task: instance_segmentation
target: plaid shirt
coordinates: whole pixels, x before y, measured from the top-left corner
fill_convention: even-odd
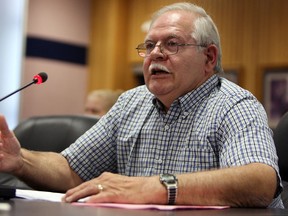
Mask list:
[[[268,164],[277,171],[280,180],[277,162],[277,157],[271,131],[267,123],[267,117],[263,107],[252,94],[227,80],[214,75],[206,82],[198,88],[174,101],[167,114],[164,112],[162,104],[143,86],[130,90],[121,96],[111,110],[94,126],[62,153],[67,159],[73,170],[84,180],[88,180],[100,175],[104,170],[129,176],[149,176],[164,173],[181,173],[194,172],[212,169],[243,165],[255,162]],[[282,201],[278,200],[278,204]]]

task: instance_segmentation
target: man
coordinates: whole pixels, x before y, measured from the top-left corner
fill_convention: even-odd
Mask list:
[[[114,105],[118,98],[123,92],[122,90],[116,90],[114,91],[110,89],[100,89],[92,91],[88,94],[86,99],[85,106],[84,114],[87,115],[94,115],[100,117],[101,117],[106,114],[113,105]]]
[[[252,94],[229,81],[216,75],[221,69],[221,56],[220,41],[217,29],[213,22],[203,9],[188,3],[178,3],[163,8],[154,16],[144,43],[137,47],[139,55],[145,58],[143,66],[146,86],[141,86],[124,93],[112,108],[99,122],[67,149],[60,154],[50,153],[32,152],[21,148],[17,140],[9,130],[3,116],[0,117],[1,138],[0,143],[0,170],[12,173],[36,188],[57,191],[67,191],[63,201],[72,202],[85,197],[87,202],[146,203],[168,204],[215,205],[226,205],[240,207],[284,207],[279,197],[281,187],[276,152],[264,109]]]

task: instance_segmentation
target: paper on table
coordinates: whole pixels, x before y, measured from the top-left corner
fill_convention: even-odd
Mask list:
[[[167,210],[188,209],[222,209],[229,208],[229,206],[196,206],[190,205],[192,206],[186,205],[162,205],[140,204],[127,204],[105,203],[85,203],[85,198],[80,200],[76,203],[76,202],[72,204],[74,205],[86,206],[99,207],[122,208],[125,209],[148,209]],[[23,198],[31,200],[42,200],[56,202],[61,202],[61,200],[64,195],[64,193],[59,193],[43,191],[28,190],[16,189],[16,197]]]
[[[119,208],[128,209],[147,209],[166,210],[192,209],[216,209],[225,209],[230,207],[228,206],[203,206],[183,205],[162,205],[142,204],[126,204],[106,203],[81,203],[77,202],[79,203],[72,203],[73,205],[82,206],[101,207]]]
[[[43,191],[27,190],[20,189],[16,189],[16,197],[23,198],[31,200],[43,200],[57,202],[61,202],[61,199],[64,195],[64,193],[59,193]]]

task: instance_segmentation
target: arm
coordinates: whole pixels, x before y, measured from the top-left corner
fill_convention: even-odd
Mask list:
[[[275,170],[268,165],[255,163],[248,165],[211,171],[183,174],[177,175],[178,179],[178,196],[175,204],[184,205],[227,205],[235,207],[265,207],[270,204],[275,194],[277,182]],[[167,193],[166,188],[159,182],[159,176],[145,177],[130,177],[107,173],[103,173],[100,177],[84,183],[77,187],[67,191],[66,195],[63,200],[67,202],[71,202],[90,195],[88,202],[107,202],[126,203],[167,204]],[[99,190],[97,184],[103,185],[103,190]]]
[[[227,205],[235,207],[266,207],[271,203],[276,191],[277,181],[276,173],[274,169],[268,165],[257,163],[247,165],[211,171],[201,172],[190,174],[184,174],[179,176],[179,196],[177,202],[179,204],[185,204],[192,203],[195,205]]]
[[[34,152],[26,150],[21,148],[20,144],[14,134],[10,131],[6,122],[4,116],[0,115],[0,171],[10,173],[18,177],[23,180],[28,184],[33,187],[40,189],[47,189],[61,191],[65,191],[69,188],[73,187],[82,182],[82,181],[70,168],[68,163],[64,157],[57,153],[39,152]]]
[[[64,192],[70,188],[74,187],[83,182],[80,178],[70,167],[67,161],[61,154],[52,152],[37,152],[29,151],[25,149],[21,149],[21,158],[23,162],[23,166],[19,169],[12,173],[18,177],[32,187],[36,189],[43,190],[47,190]]]

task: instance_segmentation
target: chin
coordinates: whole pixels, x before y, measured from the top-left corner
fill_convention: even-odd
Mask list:
[[[170,91],[166,88],[165,88],[162,86],[147,86],[150,92],[153,94],[158,98],[164,95],[167,95]]]

